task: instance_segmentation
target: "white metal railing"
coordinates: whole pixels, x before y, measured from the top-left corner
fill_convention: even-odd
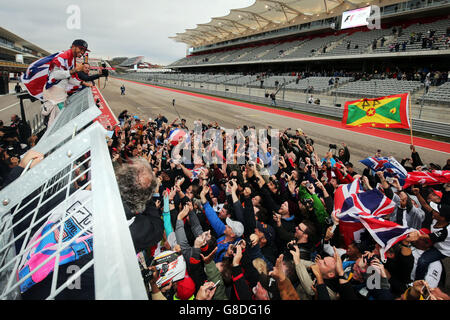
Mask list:
[[[93,288],[95,299],[148,299],[138,264],[106,143],[106,131],[97,121],[75,134],[78,128],[74,123],[81,118],[86,119],[90,106],[80,113],[68,114],[69,107],[79,108],[85,96],[90,90],[71,100],[58,118],[61,122],[59,129],[55,129],[40,142],[42,151],[47,153],[44,159],[22,175],[0,192],[0,299],[14,299],[37,298],[35,292],[39,292],[39,299],[59,299],[58,295],[66,299],[91,297],[89,287]],[[88,289],[77,285],[89,283]],[[46,140],[48,145],[42,147]]]

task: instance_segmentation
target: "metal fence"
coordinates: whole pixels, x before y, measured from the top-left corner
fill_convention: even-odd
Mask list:
[[[0,192],[0,299],[148,299],[138,264],[106,143],[106,130],[97,122],[91,123],[96,116],[93,110],[97,109],[90,90],[84,90],[71,99],[35,149],[45,154],[45,158],[15,180]]]
[[[254,103],[269,105],[271,104],[271,98],[238,93],[237,86],[229,86],[224,91],[205,89],[198,83],[199,87],[195,87],[195,83],[191,81],[178,82],[178,85],[176,81],[166,81],[162,80],[150,81],[148,79],[148,75],[144,73],[133,73],[125,75],[120,75],[121,78],[131,80],[139,81],[156,85],[160,85],[172,88],[219,96],[234,99],[248,101]],[[277,99],[277,106],[290,109],[295,110],[329,116],[342,119],[344,108],[331,106],[320,105],[290,101],[282,99]],[[450,137],[450,124],[448,123],[413,118],[411,120],[414,131],[446,137]]]

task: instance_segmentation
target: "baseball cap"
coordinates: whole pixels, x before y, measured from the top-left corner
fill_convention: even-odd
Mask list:
[[[446,204],[439,203],[439,204],[432,202],[430,202],[430,207],[431,205],[432,209],[438,212],[440,216],[445,218],[447,220],[445,221],[450,221],[450,206]]]
[[[271,242],[274,238],[275,234],[273,227],[269,225],[257,221],[257,228],[263,233],[265,238],[266,238],[267,242]]]
[[[180,300],[188,300],[194,295],[195,291],[195,284],[191,277],[187,274],[186,274],[184,278],[181,280],[177,282],[177,285],[176,298]]]
[[[442,199],[443,193],[441,191],[433,189],[431,189],[433,193],[437,195],[438,197]]]
[[[229,218],[226,218],[226,223],[233,231],[235,233],[237,237],[241,237],[244,231],[244,227],[242,223],[238,221],[234,221]]]
[[[76,46],[84,48],[86,51],[90,52],[90,50],[88,50],[88,46],[87,42],[81,39],[78,39],[73,41],[72,46]]]

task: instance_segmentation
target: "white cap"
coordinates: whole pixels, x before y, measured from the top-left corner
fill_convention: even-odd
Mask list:
[[[238,221],[234,221],[229,218],[226,218],[226,223],[233,231],[237,237],[241,237],[242,236],[244,232],[244,228],[243,224]]]
[[[437,203],[431,202],[430,201],[430,205],[432,209],[438,212],[440,212],[439,208]]]

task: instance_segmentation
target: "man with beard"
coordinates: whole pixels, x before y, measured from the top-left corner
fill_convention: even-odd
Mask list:
[[[127,219],[130,224],[130,231],[136,252],[138,252],[157,244],[163,238],[164,225],[156,206],[150,201],[157,185],[157,180],[152,171],[151,167],[147,161],[140,159],[132,159],[132,163],[122,165],[116,169],[116,176],[121,196]]]

